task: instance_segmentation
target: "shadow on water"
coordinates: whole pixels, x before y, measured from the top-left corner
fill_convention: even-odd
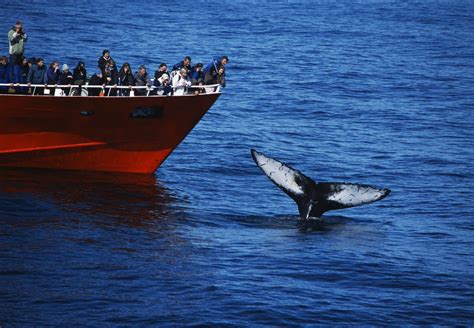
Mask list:
[[[66,171],[1,169],[0,174],[0,218],[15,217],[19,213],[30,218],[61,217],[74,219],[80,217],[94,218],[137,227],[145,225],[150,221],[164,220],[177,212],[175,205],[176,198],[166,188],[161,185],[154,175],[116,174]]]
[[[271,217],[249,216],[242,217],[238,216],[234,216],[232,217],[228,217],[229,220],[241,225],[252,228],[265,229],[297,229],[302,232],[329,232],[342,227],[351,222],[353,219],[348,217],[340,216],[333,216],[318,218],[312,218],[305,220],[300,219],[299,216],[281,216]]]
[[[347,217],[339,216],[330,216],[332,217],[311,218],[304,220],[298,220],[297,225],[298,229],[302,232],[330,232],[343,226],[347,224],[353,220]]]

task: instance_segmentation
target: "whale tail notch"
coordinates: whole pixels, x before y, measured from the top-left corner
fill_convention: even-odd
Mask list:
[[[300,172],[285,164],[275,159],[266,156],[251,148],[251,154],[258,167],[265,173],[270,180],[297,203],[301,219],[306,219],[310,217],[320,217],[325,211],[347,208],[371,203],[384,198],[390,193],[389,189],[383,188],[383,189],[363,184],[322,182],[317,183]]]

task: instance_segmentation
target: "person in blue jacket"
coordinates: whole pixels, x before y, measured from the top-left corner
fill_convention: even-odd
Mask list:
[[[9,80],[10,70],[10,66],[8,62],[8,58],[5,56],[1,56],[0,59],[0,84],[5,84],[10,82]],[[6,93],[9,87],[5,86],[0,86],[0,93]]]
[[[211,63],[207,64],[203,71],[205,75],[206,84],[212,84],[215,82],[219,84],[224,88],[226,83],[225,80],[225,67],[229,61],[228,57],[225,55],[220,57],[214,57]]]
[[[60,80],[60,75],[59,62],[55,61],[53,61],[49,66],[47,72],[47,84],[52,85],[59,84]]]
[[[29,71],[27,79],[27,83],[30,84],[35,84],[35,85],[39,84],[43,85],[47,83],[46,73],[47,69],[42,58],[37,58],[36,60],[36,64],[32,65]],[[36,87],[35,95],[36,94],[43,94],[44,90],[44,88],[40,87]],[[32,89],[35,90],[35,88]]]
[[[201,63],[199,63],[194,66],[192,71],[191,78],[192,85],[196,85],[203,84],[205,79],[205,75],[203,71],[203,64]]]
[[[14,70],[14,83],[26,84],[27,83],[27,79],[30,67],[29,64],[28,59],[22,56],[21,60],[21,64],[16,66]],[[14,88],[16,93],[19,93],[26,94],[28,90],[28,88],[23,86],[24,87],[16,87]]]
[[[29,71],[27,79],[27,83],[32,84],[45,84],[47,83],[46,76],[46,72],[47,70],[45,64],[44,66],[44,61],[42,58],[38,58],[37,60],[36,58],[36,64],[32,65]]]
[[[173,66],[172,71],[179,71],[183,68],[186,68],[187,72],[189,78],[191,78],[192,69],[191,64],[191,60],[192,60],[190,56],[186,56],[183,60],[183,61],[178,63]]]
[[[59,62],[57,61],[53,61],[49,66],[46,73],[47,84],[50,85],[55,85],[60,84],[60,79],[61,73],[59,67]],[[51,96],[52,95],[54,95],[55,91],[56,88],[52,87],[50,88],[49,88]]]
[[[206,65],[203,69],[204,74],[208,73],[211,69],[216,70],[220,65],[225,66],[229,61],[228,57],[225,55],[223,56],[218,56],[214,57],[210,63]]]

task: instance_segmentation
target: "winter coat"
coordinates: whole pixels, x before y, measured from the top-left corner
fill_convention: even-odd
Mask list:
[[[153,85],[156,87],[161,87],[162,83],[162,76],[165,74],[167,74],[169,77],[170,75],[168,71],[169,70],[165,71],[156,70],[155,72]]]
[[[167,85],[163,87],[162,94],[163,95],[172,95],[173,93],[173,89],[168,83]]]
[[[142,76],[137,72],[135,75],[135,80],[136,86],[151,86],[151,82],[150,77],[148,73],[146,73]]]
[[[15,27],[13,27],[8,33],[9,47],[9,51],[10,55],[22,55],[24,52],[24,45],[27,40],[27,36],[25,33],[21,33],[21,34],[16,32]]]
[[[212,69],[210,68],[215,69],[220,65],[221,57],[213,57],[212,61],[203,68],[203,70],[204,74],[205,74],[211,70]]]
[[[60,71],[59,69],[55,70],[54,68],[50,67],[47,70],[46,77],[47,83],[48,85],[52,85],[59,84],[60,80]]]
[[[60,80],[60,85],[68,85],[73,84],[73,75],[68,71],[64,71],[61,73]]]
[[[119,73],[119,84],[122,86],[134,86],[135,84],[134,78],[132,73],[131,72],[131,71],[126,72],[123,70],[122,69]]]
[[[7,64],[6,65],[0,64],[0,83],[2,84],[11,82],[9,80],[10,70],[10,66],[11,65]],[[8,91],[8,86],[0,86],[0,92],[5,92],[7,89]]]
[[[9,83],[10,81],[9,82],[10,65],[7,63],[6,65],[0,64],[0,83]]]
[[[118,83],[118,72],[116,67],[115,66],[112,68],[108,66],[107,66],[105,70],[105,74],[106,82],[107,85],[117,85]],[[110,78],[110,81],[107,79]]]
[[[89,85],[104,85],[105,83],[105,79],[102,77],[100,77],[96,74],[94,74],[91,78],[89,82]],[[99,94],[101,90],[100,88],[92,88],[88,89],[88,95],[93,96],[99,96]]]
[[[26,83],[27,81],[28,76],[30,68],[28,64],[21,66],[21,82],[19,83]]]
[[[71,72],[67,71],[63,71],[61,74],[60,79],[60,85],[68,85],[73,84],[73,76]],[[62,88],[63,92],[64,90],[65,95],[69,95],[71,91],[71,88]]]
[[[175,87],[174,95],[184,95],[185,93],[186,87],[187,87],[191,86],[191,82],[188,77],[184,78],[178,73],[173,77],[172,82],[173,87]]]
[[[191,65],[189,65],[185,66],[183,61],[178,63],[177,63],[172,67],[172,71],[174,71],[178,70],[178,71],[182,68],[184,67],[185,68],[190,72],[192,69]]]
[[[108,62],[113,58],[109,57],[108,59],[105,59],[103,56],[99,58],[98,63],[98,67],[102,70],[104,71]]]
[[[224,87],[225,85],[225,73],[219,75],[217,71],[214,69],[212,69],[205,74],[205,79],[204,81],[206,85],[212,85],[219,84]]]
[[[146,73],[142,76],[137,72],[134,77],[136,86],[152,86],[150,77],[148,73]],[[135,89],[135,94],[138,95],[146,95],[146,90],[144,89]]]
[[[195,85],[199,84],[200,82],[204,82],[205,78],[205,74],[202,70],[200,71],[193,70],[191,77],[192,84]]]
[[[87,81],[87,71],[84,67],[84,69],[82,69],[78,66],[79,67],[74,68],[73,73],[73,83],[78,85],[82,85],[86,83]]]
[[[28,75],[27,82],[33,84],[46,84],[47,82],[46,74],[47,68],[43,65],[41,68],[36,65],[32,65],[29,71]]]
[[[184,66],[184,62],[179,62],[173,66],[172,71],[178,71],[183,67],[187,69],[187,74],[190,79],[191,77],[192,69],[191,65]]]

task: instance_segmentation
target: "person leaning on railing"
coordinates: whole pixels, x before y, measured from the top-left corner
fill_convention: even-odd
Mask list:
[[[65,86],[69,86],[73,84],[73,75],[69,70],[69,68],[67,64],[63,64],[62,67],[60,78],[60,85]],[[68,88],[62,88],[63,91],[66,96],[70,95],[71,89],[71,87],[66,87]]]
[[[225,56],[219,57],[215,57],[210,64],[206,65],[204,69],[205,77],[205,84],[209,85],[216,84],[220,84],[224,88],[226,83],[225,74],[225,67],[229,61],[228,57],[224,55]]]
[[[8,62],[8,58],[5,56],[1,56],[0,59],[0,84],[6,84],[10,82],[9,80],[9,76],[10,66]],[[0,93],[5,93],[7,92],[8,88],[7,86],[0,86]]]
[[[54,61],[52,62],[51,62],[47,70],[46,75],[46,84],[49,85],[58,85],[60,81],[60,76],[59,63],[58,61]],[[50,94],[54,95],[55,89],[56,88],[53,87],[49,88]]]
[[[157,95],[169,95],[169,96],[173,95],[173,89],[170,85],[170,78],[168,74],[163,74],[160,78],[161,81],[159,89],[157,91]]]
[[[184,95],[187,87],[191,86],[191,82],[189,78],[187,69],[183,67],[183,68],[180,69],[179,73],[174,76],[172,80],[172,84],[174,88],[175,88],[174,95]]]
[[[211,70],[206,73],[205,78],[205,84],[208,85],[220,84],[221,86],[225,86],[225,71],[224,67],[221,65],[215,70]]]
[[[192,85],[199,85],[204,83],[205,78],[205,74],[203,71],[203,64],[201,63],[197,63],[193,68],[191,75],[191,79]]]
[[[151,87],[152,83],[149,75],[147,72],[146,67],[145,65],[141,65],[138,70],[134,77],[136,86],[142,86]],[[142,96],[147,94],[147,90],[142,88],[140,89],[136,89],[135,91],[135,95],[137,95]]]
[[[73,89],[73,95],[81,95],[82,89],[82,85],[85,85],[87,82],[87,72],[84,61],[79,61],[76,67],[73,71],[73,84],[80,86]]]
[[[169,74],[167,65],[165,63],[161,63],[159,66],[158,70],[155,71],[154,80],[153,85],[156,87],[161,87],[163,82],[163,75],[167,75],[169,80]]]
[[[106,82],[104,83],[108,86],[112,86],[117,87],[118,83],[118,72],[117,68],[113,59],[110,59],[106,65],[105,70],[105,77],[104,75]],[[107,93],[105,93],[109,96],[117,96],[117,92],[118,93],[116,88],[108,88]]]
[[[36,85],[40,84],[43,85],[47,84],[47,80],[46,73],[47,69],[42,58],[37,58],[36,63],[32,65],[29,71],[27,79],[27,83],[30,85],[32,84]],[[36,87],[38,88],[32,90],[32,93],[34,90],[34,94],[39,95],[43,95],[44,93],[44,88],[42,87]]]
[[[96,72],[91,78],[88,85],[95,86],[105,85],[105,79],[103,76],[102,71],[99,67]],[[99,96],[101,92],[100,88],[88,88],[88,95],[91,96]]]
[[[131,87],[135,85],[135,82],[129,62],[125,62],[121,68],[118,74],[119,85],[122,86],[127,86]],[[130,94],[130,90],[125,89],[121,89],[120,94],[120,95],[125,96],[129,96]]]

